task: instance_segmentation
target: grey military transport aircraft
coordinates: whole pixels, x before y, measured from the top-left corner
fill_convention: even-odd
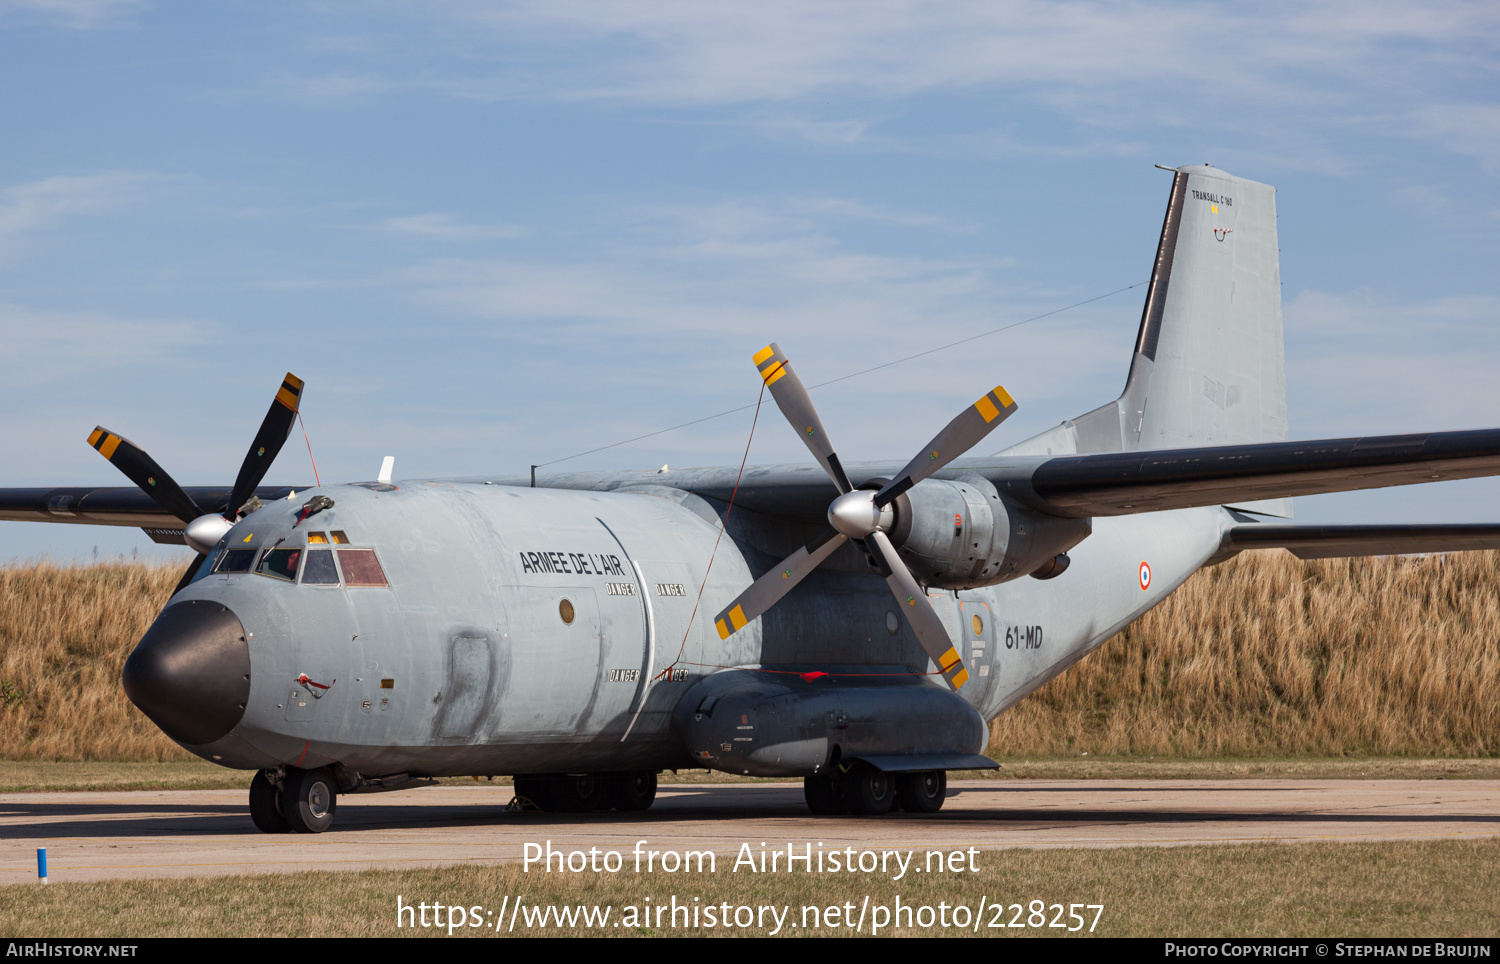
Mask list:
[[[1305,558],[1500,547],[1500,525],[1298,527],[1287,523],[1290,496],[1500,474],[1500,429],[1288,442],[1274,189],[1204,165],[1177,168],[1124,392],[1115,400],[989,457],[965,457],[1017,408],[1003,387],[985,393],[908,462],[842,463],[796,371],[776,343],[753,355],[765,385],[816,464],[472,479],[366,482],[307,489],[257,487],[292,427],[303,382],[288,374],[231,488],[182,488],[139,447],[101,426],[89,441],[138,487],[0,490],[0,519],[140,526],[158,541],[184,543],[199,554],[123,669],[126,695],[169,736],[197,756],[253,773],[249,815],[264,832],[321,832],[334,821],[337,795],[404,788],[443,775],[513,775],[519,805],[544,811],[642,810],[652,805],[659,771],[692,768],[802,779],[814,813],[936,812],[944,803],[947,771],[986,767],[986,724],[1156,605],[1198,569],[1252,548],[1284,547]]]

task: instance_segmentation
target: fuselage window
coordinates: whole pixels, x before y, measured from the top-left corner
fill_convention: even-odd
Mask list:
[[[346,587],[386,587],[388,583],[373,549],[346,549],[337,549],[339,565],[343,572]]]
[[[302,569],[302,585],[335,586],[339,585],[339,577],[336,569],[332,550],[324,549],[310,549],[307,553]]]
[[[214,571],[222,573],[241,573],[251,571],[258,549],[232,549],[224,552],[220,557]]]
[[[262,558],[256,570],[258,573],[277,578],[295,581],[298,567],[305,550],[299,548],[280,548],[268,550]]]

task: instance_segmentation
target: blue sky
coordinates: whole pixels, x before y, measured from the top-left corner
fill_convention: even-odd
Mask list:
[[[306,378],[303,414],[324,480],[370,479],[389,453],[401,478],[525,472],[529,466],[755,401],[752,351],[776,339],[812,384],[1145,281],[1171,178],[1152,164],[1208,163],[1277,186],[1292,437],[1500,426],[1500,82],[1500,6],[1478,3],[1117,3],[675,2],[168,4],[114,0],[0,0],[0,445],[0,486],[125,484],[83,440],[100,423],[141,443],[184,485],[230,481],[284,371]],[[1114,398],[1123,381],[1144,287],[813,393],[844,457],[904,459],[962,406],[998,380],[1021,402],[994,449]],[[1500,520],[1500,483],[1485,480],[1298,500],[1299,521]],[[558,465],[635,468],[735,463],[745,445],[750,416],[740,413]],[[0,523],[0,559],[159,551],[137,530]],[[756,430],[752,461],[805,461],[806,453],[775,413]],[[267,480],[302,484],[313,476],[299,432]]]

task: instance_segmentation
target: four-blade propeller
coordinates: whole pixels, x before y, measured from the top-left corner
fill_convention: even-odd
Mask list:
[[[714,619],[720,637],[725,639],[771,608],[799,582],[849,539],[861,540],[876,553],[889,573],[887,581],[905,618],[946,681],[956,691],[969,676],[945,626],[887,536],[895,520],[891,505],[900,495],[965,453],[1018,409],[1003,387],[998,386],[956,417],[889,482],[875,492],[854,489],[837,456],[805,387],[775,342],[758,352],[753,359],[779,408],[841,493],[827,510],[831,528],[758,579]]]
[[[166,511],[186,523],[184,537],[188,545],[200,554],[190,573],[233,523],[260,483],[294,426],[304,382],[289,372],[280,387],[240,469],[227,503],[216,511],[205,511],[138,445],[100,426],[90,434],[88,442]]]

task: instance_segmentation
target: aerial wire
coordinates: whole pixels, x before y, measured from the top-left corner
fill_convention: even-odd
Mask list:
[[[847,380],[1019,327],[1125,292],[1149,282],[1142,281],[1016,322],[848,374],[811,385],[808,389],[815,389]],[[533,470],[635,442],[754,408],[759,410],[760,400],[754,405],[746,405],[584,451],[534,465]]]
[[[787,363],[784,361],[768,370],[762,384],[755,407],[755,412],[738,476],[726,508],[720,519],[720,529],[700,586],[677,656],[656,678],[670,678],[670,674],[681,660],[697,613],[701,604],[701,600],[721,540],[727,526],[727,521],[732,509],[748,458],[766,387],[775,371]]]

